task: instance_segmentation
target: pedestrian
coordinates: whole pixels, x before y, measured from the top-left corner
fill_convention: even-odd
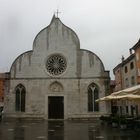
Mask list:
[[[2,121],[3,108],[3,106],[0,106],[0,121]]]

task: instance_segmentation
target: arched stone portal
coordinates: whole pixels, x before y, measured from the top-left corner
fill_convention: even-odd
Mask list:
[[[64,117],[64,97],[59,95],[62,93],[63,93],[64,87],[63,89],[63,85],[59,82],[57,81],[55,81],[51,83],[49,87],[51,94],[51,96],[48,96],[48,118],[51,119],[63,119]]]
[[[64,119],[64,97],[62,96],[48,96],[48,119]]]

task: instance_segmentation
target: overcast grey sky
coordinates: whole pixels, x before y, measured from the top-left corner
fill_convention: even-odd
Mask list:
[[[112,70],[117,64],[121,62],[121,56],[128,57],[129,55],[129,49],[137,42],[140,37],[140,0],[0,0],[0,64],[0,72],[9,71],[11,65],[17,56],[24,52],[32,49],[32,44],[35,37],[40,30],[48,25],[50,22],[54,12],[55,12],[58,8],[60,12],[59,17],[63,23],[74,30],[77,34],[80,40],[81,48],[90,50],[95,53],[100,57],[104,64],[106,70],[110,70],[111,76],[113,78]]]

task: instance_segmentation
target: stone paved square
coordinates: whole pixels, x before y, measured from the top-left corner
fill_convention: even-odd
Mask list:
[[[78,121],[80,120],[72,121],[21,121],[17,121],[5,122],[1,122],[0,125],[0,140],[100,140],[98,139],[107,140],[139,140],[140,136],[139,131],[127,130],[122,130],[118,128],[112,128],[111,126],[107,125],[103,125],[98,121]]]

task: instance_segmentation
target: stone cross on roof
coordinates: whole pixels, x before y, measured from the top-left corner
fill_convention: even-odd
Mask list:
[[[58,14],[62,13],[58,11],[60,10],[56,9],[58,10],[54,13],[56,13],[56,17],[58,18]]]

